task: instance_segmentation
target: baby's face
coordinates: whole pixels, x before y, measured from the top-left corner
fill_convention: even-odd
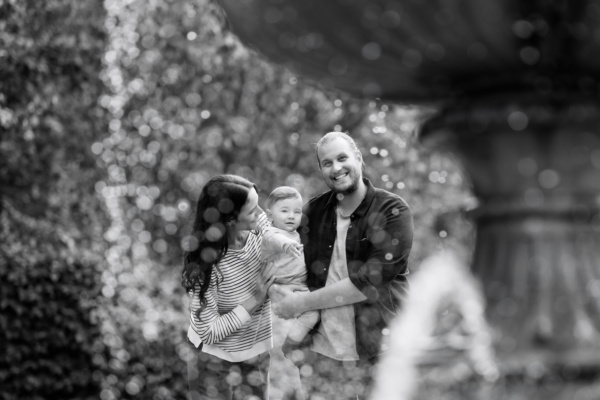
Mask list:
[[[290,232],[295,231],[300,225],[302,214],[302,198],[288,198],[275,202],[270,209],[271,214],[272,224],[277,228]]]

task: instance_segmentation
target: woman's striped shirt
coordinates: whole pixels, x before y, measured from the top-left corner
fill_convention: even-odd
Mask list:
[[[199,285],[190,294],[190,327],[188,331],[188,339],[198,347],[203,342],[202,351],[232,362],[244,361],[273,348],[271,312],[271,306],[269,298],[251,315],[240,304],[254,294],[261,263],[260,257],[263,232],[268,221],[264,213],[259,216],[259,231],[250,233],[244,247],[238,250],[228,249],[226,254],[212,271],[211,280],[205,296],[207,303],[198,320],[195,312],[200,308]]]

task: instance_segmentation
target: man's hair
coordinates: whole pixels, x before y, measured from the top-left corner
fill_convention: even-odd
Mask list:
[[[297,198],[302,199],[302,197],[298,190],[292,187],[286,186],[281,186],[276,188],[272,191],[268,197],[267,202],[267,208],[269,209],[277,202],[285,199],[292,198]]]
[[[355,142],[351,136],[344,132],[337,131],[333,131],[326,134],[317,142],[316,147],[316,153],[319,169],[321,169],[319,156],[318,152],[321,146],[336,138],[341,138],[348,142],[360,164],[364,167],[364,164],[361,151],[358,148]]]

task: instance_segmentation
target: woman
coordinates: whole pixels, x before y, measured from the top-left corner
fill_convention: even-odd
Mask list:
[[[195,345],[194,355],[188,363],[188,377],[192,399],[240,399],[252,396],[268,400],[268,370],[270,362],[269,350],[273,347],[270,300],[265,296],[273,275],[261,266],[260,259],[262,236],[262,227],[268,224],[266,217],[258,205],[258,197],[256,186],[244,178],[233,175],[218,175],[209,180],[203,188],[198,201],[192,234],[193,248],[186,251],[182,276],[182,284],[190,296],[190,326],[187,337]]]

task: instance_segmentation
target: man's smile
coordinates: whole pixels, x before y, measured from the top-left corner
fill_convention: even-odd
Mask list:
[[[347,176],[348,175],[347,171],[346,173],[338,175],[333,177],[333,181],[334,180],[336,181],[341,179]]]

